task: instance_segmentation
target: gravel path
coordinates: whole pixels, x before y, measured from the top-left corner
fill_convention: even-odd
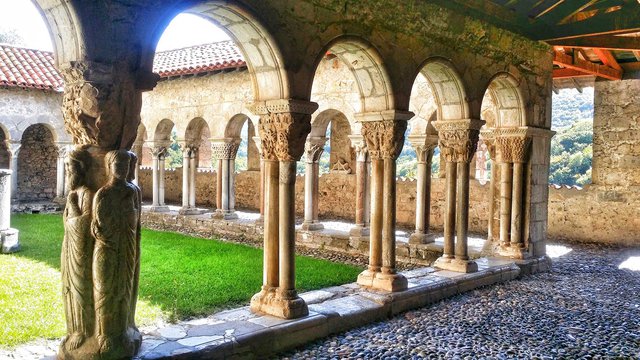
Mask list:
[[[505,284],[476,290],[436,304],[430,307],[402,314],[388,321],[377,323],[324,339],[292,352],[282,354],[277,358],[300,359],[640,359],[640,271],[621,270],[617,267],[631,256],[640,256],[640,249],[623,249],[592,245],[563,244],[573,249],[567,255],[554,259],[553,272],[535,275]]]

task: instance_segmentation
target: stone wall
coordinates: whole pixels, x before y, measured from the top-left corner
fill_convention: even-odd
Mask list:
[[[0,123],[4,128],[10,140],[19,141],[22,137],[23,132],[31,125],[38,124],[47,124],[54,133],[56,138],[60,141],[67,141],[69,138],[64,128],[64,124],[61,110],[62,98],[62,94],[57,92],[37,90],[27,90],[16,88],[12,88],[4,89],[0,88]]]
[[[19,201],[46,201],[54,199],[56,195],[56,185],[57,163],[58,151],[56,146],[53,142],[53,135],[49,129],[44,125],[39,124],[31,126],[25,130],[22,139],[22,144],[18,156],[18,177],[17,192]]]

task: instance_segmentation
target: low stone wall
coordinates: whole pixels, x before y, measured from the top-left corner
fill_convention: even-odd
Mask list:
[[[574,189],[550,187],[548,214],[549,212],[548,234],[550,238],[564,238],[577,241],[610,243],[630,246],[640,244],[640,187],[618,188],[591,185],[580,190]],[[321,220],[340,219],[353,220],[355,213],[355,175],[329,173],[320,177],[319,211]],[[469,232],[486,234],[488,223],[489,185],[473,180],[470,184],[470,217]],[[247,171],[236,175],[236,204],[238,209],[258,210],[259,206],[259,171]],[[415,225],[415,211],[416,181],[399,179],[397,185],[397,221],[399,226],[411,228]],[[197,178],[197,203],[202,206],[211,207],[215,206],[215,172],[200,171]],[[431,226],[435,231],[443,228],[444,179],[432,178]],[[166,171],[166,200],[172,203],[180,203],[182,175],[181,169]],[[303,216],[304,202],[304,176],[298,176],[296,183],[296,210],[299,216]],[[151,169],[142,169],[140,172],[143,195],[147,201],[151,200]]]
[[[636,246],[640,244],[640,186],[634,186],[623,188],[592,185],[582,189],[562,187],[551,187],[549,194],[549,217],[548,236],[579,241]]]

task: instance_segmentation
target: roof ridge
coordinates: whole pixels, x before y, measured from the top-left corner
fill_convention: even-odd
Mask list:
[[[224,41],[219,41],[188,46],[183,47],[174,49],[159,51],[156,52],[155,55],[164,54],[168,53],[173,52],[190,49],[194,48],[207,46],[225,43],[231,43],[237,47],[237,46],[233,40],[222,40]]]
[[[32,48],[24,46],[20,46],[12,44],[0,42],[0,47],[10,47],[16,49],[21,49],[26,50],[37,51],[46,54],[50,54],[48,55],[54,56],[54,52],[52,51],[45,50]]]

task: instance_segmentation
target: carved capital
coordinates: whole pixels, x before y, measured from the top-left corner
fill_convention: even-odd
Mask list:
[[[368,159],[368,150],[365,139],[360,135],[349,135],[356,157],[356,161],[361,162],[366,162]]]
[[[17,157],[22,144],[21,143],[21,142],[16,141],[16,142],[8,140],[5,140],[6,147],[9,152],[10,152],[12,158],[13,157]]]
[[[167,151],[167,147],[165,146],[155,146],[150,149],[151,154],[153,158],[162,159],[163,159],[166,157]]]
[[[324,146],[326,142],[326,138],[310,138],[307,142],[305,146],[305,150],[306,162],[310,163],[314,163],[318,162],[324,150]]]
[[[527,161],[531,139],[524,135],[520,136],[500,136],[496,138],[496,141],[498,149],[499,161],[503,163],[523,163]]]
[[[135,140],[140,119],[140,113],[142,101],[141,92],[136,85],[136,74],[131,71],[132,66],[128,62],[104,63],[85,61],[72,62],[61,69],[61,74],[65,82],[65,86],[62,107],[66,130],[71,135],[74,145],[90,145],[105,149],[124,148],[129,148]]]
[[[385,120],[383,121],[367,121],[362,123],[362,134],[370,155],[372,159],[397,159],[401,151],[404,144],[404,136],[407,126],[407,121],[403,120],[391,121],[393,120]]]
[[[72,148],[69,144],[63,143],[59,144],[57,144],[58,154],[58,158],[61,159],[65,159],[68,155]]]
[[[436,136],[418,135],[408,135],[409,142],[415,150],[417,157],[417,163],[430,163],[434,150],[438,144],[438,139]]]
[[[212,142],[211,146],[212,152],[212,158],[220,160],[230,160],[235,159],[240,143],[237,141],[219,141],[215,142]]]
[[[473,157],[477,147],[480,129],[485,122],[481,120],[471,119],[465,119],[461,120],[441,121],[434,122],[434,127],[438,130],[439,144],[441,153],[446,162],[462,162],[469,163]]]

